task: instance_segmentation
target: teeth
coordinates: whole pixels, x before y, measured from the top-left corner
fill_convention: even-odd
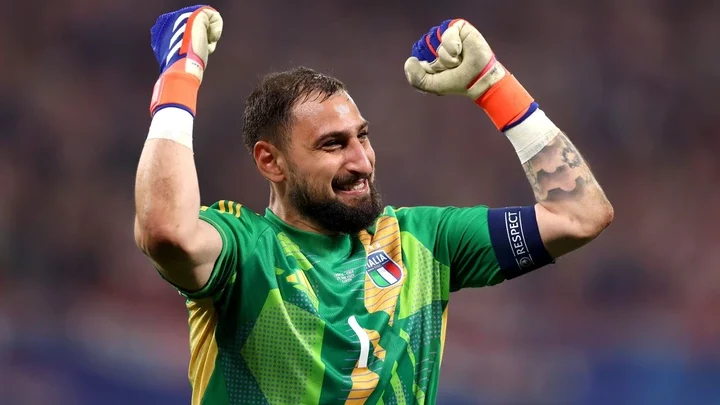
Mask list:
[[[364,189],[366,185],[366,180],[362,180],[358,182],[348,186],[343,187],[340,189],[347,191],[356,191]]]
[[[365,185],[365,181],[364,180],[357,183],[350,188],[350,190],[359,190],[363,189]]]

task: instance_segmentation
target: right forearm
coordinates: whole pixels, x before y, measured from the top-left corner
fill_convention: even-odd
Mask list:
[[[197,226],[200,203],[198,180],[192,151],[179,143],[165,139],[150,139],[145,144],[138,167],[135,189],[136,220],[142,239],[147,240],[141,244],[148,245],[147,239],[163,239],[169,242],[179,242],[190,235]]]

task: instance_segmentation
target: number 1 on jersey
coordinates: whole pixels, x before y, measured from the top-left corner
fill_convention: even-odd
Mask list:
[[[369,337],[366,331],[359,325],[355,316],[353,314],[348,320],[349,324],[357,336],[359,340],[360,346],[360,353],[357,364],[357,368],[366,368],[367,366],[369,352],[370,342]]]

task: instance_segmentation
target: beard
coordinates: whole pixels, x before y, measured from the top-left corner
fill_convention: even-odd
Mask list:
[[[349,234],[355,234],[371,226],[383,211],[381,197],[372,179],[368,176],[353,175],[334,179],[332,183],[334,189],[338,189],[344,186],[352,184],[363,179],[367,180],[369,191],[367,195],[357,200],[354,206],[347,205],[335,196],[327,195],[315,189],[304,179],[299,176],[293,175],[292,184],[289,188],[289,195],[290,203],[296,207],[300,214],[314,222],[326,230],[334,233]]]

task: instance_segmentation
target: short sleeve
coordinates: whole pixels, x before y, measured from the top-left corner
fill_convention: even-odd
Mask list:
[[[253,251],[259,235],[268,225],[259,215],[237,203],[231,201],[221,200],[209,207],[201,207],[199,218],[213,226],[221,236],[222,242],[222,249],[215,263],[209,281],[199,290],[190,292],[179,289],[180,293],[188,299],[197,299],[212,297],[216,302],[228,286],[235,282],[237,271],[241,268],[246,256]]]
[[[397,215],[403,218],[409,232],[433,251],[436,259],[450,268],[450,291],[456,291],[464,288],[489,286],[505,281],[495,254],[489,232],[488,221],[488,206],[477,206],[468,208],[448,207],[422,207],[404,208],[397,211]]]
[[[438,223],[438,242],[443,249],[447,249],[450,262],[451,276],[451,290],[455,291],[464,288],[494,285],[504,281],[503,275],[492,244],[488,223],[488,206],[477,206],[468,208],[460,208],[452,207],[444,208]]]

